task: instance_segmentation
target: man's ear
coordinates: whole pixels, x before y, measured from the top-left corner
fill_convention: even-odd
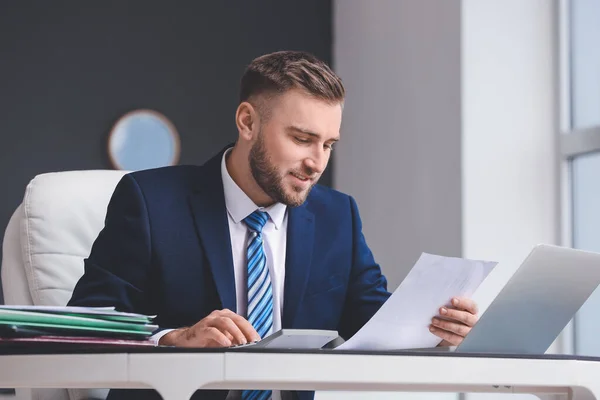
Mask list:
[[[259,117],[257,111],[251,103],[247,102],[242,102],[238,107],[236,113],[236,125],[238,129],[240,139],[248,141],[252,141],[258,130]]]

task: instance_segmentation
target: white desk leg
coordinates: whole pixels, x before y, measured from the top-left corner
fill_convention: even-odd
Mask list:
[[[33,398],[33,392],[31,388],[17,388],[15,391],[15,400],[32,400]]]
[[[189,390],[189,388],[175,384],[166,385],[162,387],[155,386],[154,388],[158,391],[161,396],[163,400],[187,400],[191,398],[195,391],[195,389]]]
[[[554,393],[556,394],[548,393],[532,393],[537,397],[541,399],[539,400],[571,400],[569,394],[564,394]]]
[[[130,382],[144,383],[158,391],[164,400],[189,400],[196,390],[212,382],[224,381],[224,353],[203,354],[201,358],[192,353],[174,354],[161,354],[161,365],[156,364],[156,356],[151,354],[129,354],[129,374]]]
[[[600,383],[595,383],[582,387],[573,387],[569,396],[569,400],[600,400]]]

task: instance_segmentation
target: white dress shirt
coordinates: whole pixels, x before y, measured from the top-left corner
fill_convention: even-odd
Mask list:
[[[283,295],[285,276],[285,267],[287,228],[287,206],[280,203],[264,208],[258,207],[242,190],[233,180],[226,169],[226,158],[230,150],[227,150],[223,156],[221,168],[232,250],[236,292],[236,305],[238,314],[247,318],[247,267],[246,252],[250,237],[250,233],[243,220],[257,209],[268,213],[269,218],[262,230],[264,249],[272,285],[273,299],[273,332],[280,330],[282,325],[283,301]]]
[[[234,181],[227,170],[226,159],[232,149],[228,149],[222,157],[221,170],[231,243],[235,282],[237,313],[247,319],[247,269],[246,250],[251,235],[243,219],[258,209],[268,213],[269,218],[262,230],[264,249],[272,285],[273,301],[273,324],[272,333],[282,329],[282,323],[285,274],[285,265],[288,215],[286,205],[278,203],[265,208],[259,207],[250,199]],[[226,400],[241,398],[241,391],[231,391]],[[163,330],[152,337],[157,344],[161,337],[172,330]],[[280,400],[281,396],[279,391],[273,391],[272,400]]]

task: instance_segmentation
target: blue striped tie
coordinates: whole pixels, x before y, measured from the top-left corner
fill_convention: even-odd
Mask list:
[[[247,254],[248,321],[251,323],[262,339],[270,334],[273,326],[273,303],[272,286],[263,246],[262,230],[268,219],[268,214],[257,210],[244,219],[251,233],[251,238],[248,245]],[[263,400],[270,399],[272,392],[269,390],[244,390],[242,393],[242,400]]]

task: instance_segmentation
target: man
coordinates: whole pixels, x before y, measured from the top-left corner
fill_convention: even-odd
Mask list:
[[[70,304],[85,306],[115,306],[118,310],[156,315],[161,331],[154,336],[160,344],[187,347],[224,347],[256,340],[282,328],[306,328],[336,330],[345,340],[355,334],[377,311],[389,296],[386,281],[366,244],[356,203],[352,197],[315,184],[327,165],[334,145],[340,138],[340,129],[345,91],[341,81],[328,66],[311,55],[300,52],[278,52],[257,58],[250,64],[242,78],[240,100],[235,117],[239,136],[235,145],[224,150],[202,166],[179,166],[136,172],[125,176],[116,188],[109,205],[104,228],[99,235],[85,264],[85,272],[75,289]],[[443,307],[429,329],[447,344],[459,344],[477,320],[476,306],[470,299],[455,299],[454,307]],[[201,390],[193,398],[210,399],[241,398],[254,399],[279,398],[280,393],[267,391],[217,392]],[[113,391],[110,398],[133,398],[134,394]],[[295,393],[295,398],[310,399],[313,393]],[[150,399],[148,391],[137,391],[135,395]]]

